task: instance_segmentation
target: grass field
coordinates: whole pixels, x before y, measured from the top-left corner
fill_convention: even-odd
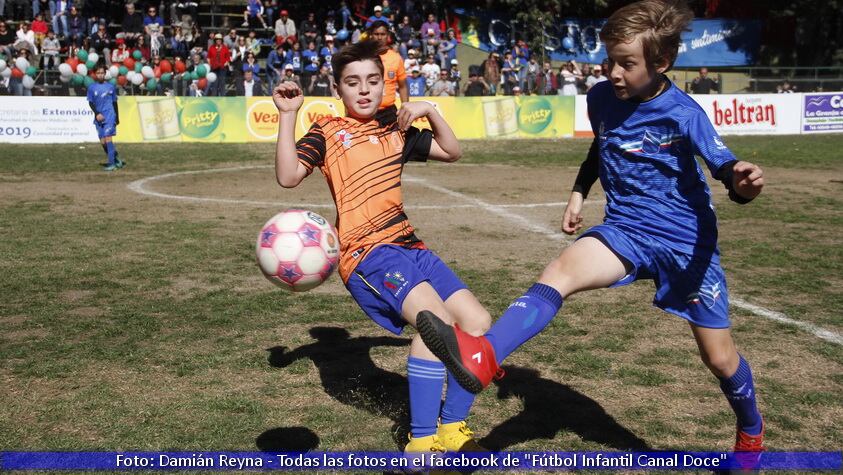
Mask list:
[[[261,224],[278,210],[297,204],[329,205],[328,190],[318,173],[294,191],[275,186],[270,145],[119,145],[128,168],[111,174],[98,171],[103,154],[98,146],[3,146],[0,156],[0,362],[0,447],[7,449],[79,450],[172,449],[252,450],[257,449],[398,450],[407,433],[405,362],[408,338],[389,335],[364,317],[336,278],[311,293],[292,295],[276,289],[260,275],[254,263],[254,239]],[[574,295],[547,330],[507,360],[508,376],[478,398],[470,423],[490,448],[517,450],[683,449],[722,450],[731,447],[735,420],[714,379],[701,363],[687,324],[652,307],[653,284],[643,281],[624,288]],[[404,198],[419,235],[452,266],[496,317],[519,295],[568,240],[554,234],[587,141],[465,142],[466,156],[459,164],[407,165]],[[727,138],[737,155],[765,166],[768,185],[760,198],[745,207],[729,202],[720,183],[711,183],[720,219],[720,242],[731,295],[840,335],[843,328],[843,136]],[[752,364],[771,449],[839,450],[843,443],[843,347],[794,326],[775,322],[733,306],[733,330],[741,351]],[[587,226],[601,221],[603,196],[597,186],[585,208]],[[330,206],[313,209],[333,219]]]

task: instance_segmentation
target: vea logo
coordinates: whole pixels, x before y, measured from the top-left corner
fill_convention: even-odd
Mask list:
[[[537,98],[527,98],[522,102],[517,115],[519,128],[526,133],[537,134],[545,130],[552,121],[553,113],[550,102],[543,98],[539,97]]]
[[[180,123],[182,133],[193,138],[205,138],[211,135],[217,128],[220,125],[221,117],[216,105],[211,101],[201,100],[195,101],[187,101],[180,113]]]

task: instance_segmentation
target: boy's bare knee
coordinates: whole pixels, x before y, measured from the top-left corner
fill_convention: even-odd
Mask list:
[[[485,310],[481,313],[475,313],[468,321],[459,323],[462,330],[474,336],[480,336],[486,333],[491,328],[491,315]]]
[[[728,377],[734,374],[737,367],[738,361],[737,357],[729,352],[723,351],[718,351],[707,354],[703,353],[701,356],[702,360],[714,375],[720,377]]]

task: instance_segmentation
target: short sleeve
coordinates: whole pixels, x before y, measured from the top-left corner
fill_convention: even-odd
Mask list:
[[[402,153],[402,161],[405,163],[409,161],[418,161],[425,162],[429,157],[433,136],[432,132],[427,129],[419,129],[415,127],[410,127],[405,134],[405,141]]]
[[[87,101],[89,102],[93,102],[93,88],[89,87],[88,86],[86,95],[87,97]]]
[[[693,153],[703,158],[709,169],[712,176],[726,163],[737,160],[733,153],[726,146],[706,115],[702,110],[695,110],[688,120],[686,133],[692,147]]]
[[[314,167],[323,166],[326,152],[326,143],[324,134],[322,128],[315,122],[306,134],[297,141],[296,146],[298,160],[307,170],[308,175],[313,172]]]

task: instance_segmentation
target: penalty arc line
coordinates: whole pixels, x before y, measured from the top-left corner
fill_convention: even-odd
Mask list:
[[[502,217],[529,230],[540,233],[553,240],[561,239],[570,240],[569,236],[561,233],[557,233],[547,227],[531,222],[522,216],[508,211],[498,206],[490,204],[456,191],[431,183],[424,179],[410,178],[415,182],[434,190],[475,204],[479,207],[491,213]],[[832,343],[843,345],[843,336],[837,333],[807,322],[796,320],[780,312],[774,311],[748,302],[740,298],[732,296],[729,301],[734,306],[766,319],[785,324],[794,326],[810,333],[819,338]]]

